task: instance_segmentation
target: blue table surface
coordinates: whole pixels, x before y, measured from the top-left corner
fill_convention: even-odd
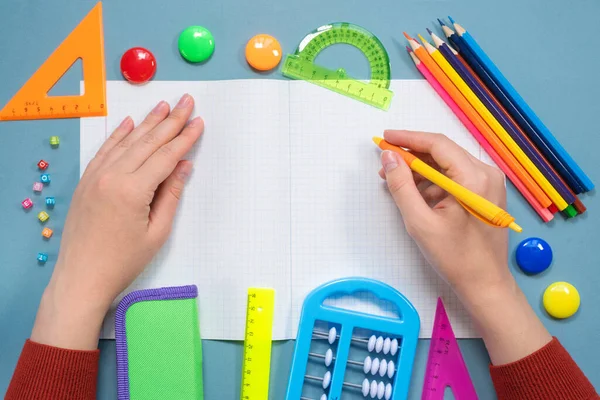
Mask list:
[[[279,38],[285,53],[293,51],[301,38],[312,29],[329,22],[346,21],[362,25],[377,35],[389,51],[394,79],[421,79],[404,50],[403,30],[414,34],[428,27],[437,30],[435,18],[450,14],[469,29],[595,183],[600,185],[600,171],[592,149],[600,147],[600,137],[597,130],[600,59],[594,45],[600,4],[597,0],[562,1],[554,0],[508,0],[500,1],[456,0],[381,0],[375,3],[338,0],[307,0],[295,2],[259,0],[243,2],[233,0],[207,1],[109,0],[104,2],[104,34],[108,80],[120,80],[119,56],[131,46],[149,47],[159,61],[155,80],[206,80],[252,78],[283,79],[278,71],[258,75],[245,64],[243,50],[247,39],[258,33],[270,33]],[[6,390],[25,338],[29,336],[40,296],[51,275],[70,198],[79,178],[79,120],[72,120],[0,122],[0,394]],[[562,341],[596,387],[600,389],[600,359],[595,341],[600,335],[600,318],[594,309],[600,302],[600,277],[596,255],[600,226],[600,199],[593,192],[581,197],[590,211],[568,222],[560,217],[545,226],[509,183],[509,211],[526,230],[523,235],[510,234],[511,270],[548,329]],[[96,2],[92,0],[66,1],[4,0],[0,2],[0,106],[6,103]],[[203,341],[205,399],[239,399],[242,347],[240,342]],[[50,217],[56,233],[52,240],[43,242],[34,212],[24,213],[19,202],[28,196],[39,202],[43,197],[32,194],[31,185],[39,176],[35,163],[40,159],[49,160],[53,181],[42,195],[55,195],[58,204]],[[177,36],[184,27],[194,24],[204,25],[213,32],[217,48],[211,60],[200,67],[184,63],[177,52]],[[544,312],[540,298],[546,286],[561,279],[576,285],[582,297],[582,306],[576,316],[564,321],[551,320]],[[551,268],[538,276],[525,276],[514,264],[514,250],[518,242],[528,236],[540,236],[552,245],[555,257]],[[488,370],[488,358],[481,340],[460,340],[461,348],[481,399],[495,398]],[[351,75],[365,79],[369,68],[359,52],[347,46],[336,46],[320,56],[319,62],[330,67],[344,66]],[[271,379],[271,399],[284,398],[294,341],[275,343]],[[101,354],[98,399],[116,399],[115,341],[100,341]],[[429,340],[420,340],[409,398],[416,399],[420,396]],[[77,93],[80,72],[69,72],[53,90],[53,94]],[[36,252],[45,250],[51,258],[45,266],[37,266]],[[60,148],[52,151],[47,142],[50,135],[61,136]]]

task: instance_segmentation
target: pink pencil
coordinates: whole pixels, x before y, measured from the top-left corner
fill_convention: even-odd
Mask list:
[[[492,159],[510,180],[535,210],[545,223],[553,219],[553,215],[548,209],[543,207],[496,152],[483,136],[472,122],[468,118],[446,91],[439,83],[424,64],[419,60],[408,46],[407,51],[413,60],[417,68],[433,88],[450,108]]]

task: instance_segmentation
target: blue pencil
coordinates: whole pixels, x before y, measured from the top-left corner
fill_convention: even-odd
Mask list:
[[[516,90],[504,76],[475,40],[463,27],[456,23],[450,18],[453,23],[459,37],[463,39],[465,44],[477,60],[485,69],[492,78],[514,105],[527,120],[546,144],[561,161],[562,163],[578,181],[581,186],[587,191],[591,190],[595,187],[593,183],[572,158],[529,106]]]
[[[465,43],[463,38],[459,36],[441,21],[438,19],[445,35],[462,57],[476,73],[498,100],[506,109],[531,140],[532,140],[547,160],[557,171],[566,182],[575,194],[581,194],[584,190],[578,181],[565,166],[553,151],[546,144],[527,120],[519,111],[473,55]]]
[[[529,158],[563,198],[567,204],[572,204],[575,199],[574,195],[568,189],[540,155],[536,151],[529,142],[525,139],[514,125],[497,106],[494,102],[472,75],[454,54],[448,45],[435,34],[428,30],[436,46],[445,58],[482,102]]]

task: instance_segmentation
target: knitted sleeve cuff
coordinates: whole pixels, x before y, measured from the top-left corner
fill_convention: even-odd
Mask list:
[[[99,356],[100,350],[86,351],[57,348],[27,340],[24,346],[5,397],[9,400],[26,399],[51,400],[64,399],[86,399],[93,400],[96,396],[96,391]]]
[[[574,361],[557,339],[553,338],[548,344],[525,358],[509,364],[496,366],[490,366],[490,372],[499,400],[534,400],[539,399],[586,400],[599,398],[594,388]]]

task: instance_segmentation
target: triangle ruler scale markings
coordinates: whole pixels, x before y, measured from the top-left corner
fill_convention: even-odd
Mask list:
[[[425,375],[421,400],[443,400],[446,387],[450,387],[456,400],[477,400],[478,398],[460,349],[441,298],[438,299]]]
[[[66,118],[74,118],[107,115],[106,98],[106,83],[102,21],[102,5],[99,1],[87,15],[22,87],[4,107],[0,112],[0,120],[24,120]],[[48,93],[52,88],[79,58],[82,62],[84,89],[84,94],[71,96],[49,96]]]

